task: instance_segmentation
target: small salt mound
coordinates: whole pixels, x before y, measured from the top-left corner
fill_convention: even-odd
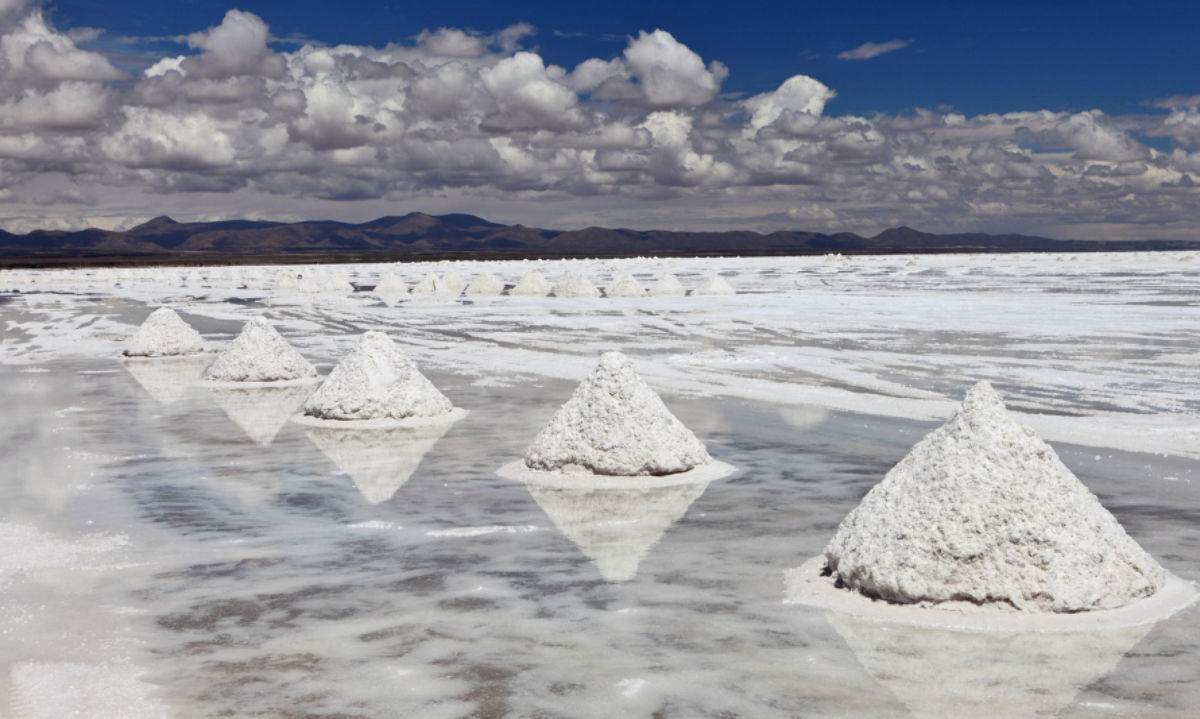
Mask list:
[[[523,296],[532,296],[545,297],[550,293],[552,288],[541,272],[537,270],[529,270],[510,291],[510,295]]]
[[[503,282],[493,274],[489,272],[484,272],[475,276],[471,282],[464,291],[467,296],[489,296],[500,295],[504,288]]]
[[[694,290],[692,294],[699,296],[705,295],[716,296],[736,295],[735,289],[720,275],[713,275],[709,277]]]
[[[409,289],[406,283],[393,272],[388,272],[383,275],[373,291],[377,294],[406,294]]]
[[[200,334],[169,308],[161,307],[150,314],[138,329],[122,353],[127,356],[146,357],[174,356],[201,353],[205,351],[204,341]]]
[[[363,335],[355,347],[332,371],[321,387],[308,398],[304,405],[304,414],[320,419],[341,420],[405,419],[415,417],[434,417],[448,414],[454,409],[451,403],[417,368],[407,355],[382,332],[370,331]]]
[[[659,475],[683,472],[712,461],[703,443],[668,410],[659,397],[635,372],[628,358],[618,352],[608,352],[601,357],[600,362],[532,443],[525,455],[525,466],[534,470],[624,476]]]
[[[437,294],[445,295],[453,297],[457,297],[462,294],[467,284],[459,274],[455,271],[451,270],[444,275],[436,284]]]
[[[287,270],[281,270],[276,274],[273,286],[273,290],[278,293],[292,292],[298,289],[296,278],[294,273]]]
[[[428,273],[411,289],[411,294],[415,296],[432,296],[437,294],[439,282],[438,278],[432,273]]]
[[[565,298],[593,298],[600,297],[600,292],[589,279],[579,274],[569,271],[563,274],[553,288],[552,292],[556,297]]]
[[[217,382],[265,382],[288,381],[317,377],[317,373],[314,367],[302,356],[264,318],[256,318],[246,323],[238,337],[220,354],[204,374],[204,379]]]
[[[610,298],[621,297],[640,297],[646,294],[645,290],[635,278],[627,272],[623,272],[605,291],[606,296]]]
[[[687,292],[677,278],[671,273],[665,273],[649,290],[650,296],[684,296]]]
[[[331,274],[322,286],[323,290],[328,293],[341,294],[353,294],[355,290],[354,286],[346,279],[344,273],[336,272]]]
[[[298,280],[296,288],[298,292],[306,294],[319,294],[323,289],[314,276],[306,274]]]
[[[824,553],[835,581],[862,594],[901,604],[957,601],[1037,612],[1073,612],[1120,607],[1155,593],[1166,581],[1165,571],[1127,535],[1118,522],[1033,431],[1015,421],[987,382],[980,382],[969,391],[958,414],[920,441],[844,519]]]

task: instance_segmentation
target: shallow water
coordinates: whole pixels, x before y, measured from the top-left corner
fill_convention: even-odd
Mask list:
[[[1034,637],[999,638],[873,625],[782,602],[782,572],[819,552],[839,520],[932,424],[799,407],[666,395],[669,406],[709,444],[711,454],[740,468],[731,478],[677,492],[580,492],[534,489],[493,476],[497,466],[517,456],[573,388],[565,380],[476,387],[470,377],[433,373],[432,380],[470,414],[439,438],[360,437],[362,452],[398,444],[398,475],[360,487],[333,462],[303,426],[285,422],[271,439],[249,435],[210,390],[195,386],[163,405],[118,359],[52,362],[34,372],[0,366],[0,394],[23,406],[21,422],[8,414],[3,445],[16,450],[0,487],[8,526],[29,526],[76,547],[58,566],[8,568],[1,658],[15,716],[48,716],[33,687],[71,681],[71,665],[99,666],[114,677],[139,666],[143,705],[170,716],[932,716],[954,713],[1183,716],[1200,701],[1200,610],[1191,609],[1141,634],[1067,642]],[[1185,579],[1200,579],[1197,465],[1189,460],[1060,446],[1060,454],[1149,551]]]

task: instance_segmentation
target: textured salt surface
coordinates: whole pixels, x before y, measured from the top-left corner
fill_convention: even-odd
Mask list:
[[[412,361],[386,334],[375,330],[364,334],[354,348],[331,372],[329,376],[304,404],[304,414],[321,419],[340,420],[366,420],[420,418],[446,415],[453,410],[452,404],[419,370]]]
[[[302,356],[263,318],[255,318],[246,323],[238,337],[220,354],[204,374],[204,379],[215,382],[271,382],[309,379],[318,376],[315,368]]]
[[[10,675],[12,686],[11,708],[13,719],[67,719],[73,717],[92,719],[166,719],[172,715],[168,708],[152,697],[154,687],[140,679],[144,671],[129,663],[117,661],[94,664],[70,662],[22,661],[13,666]]]
[[[577,273],[569,271],[563,274],[553,288],[552,292],[556,297],[565,298],[591,298],[600,297],[600,292],[589,279]]]
[[[684,472],[712,461],[702,442],[669,411],[658,396],[635,372],[628,358],[617,351],[603,354],[595,368],[537,437],[525,453],[525,464],[533,470],[625,476],[656,475]]]
[[[200,334],[168,307],[160,307],[152,312],[140,326],[124,350],[123,355],[134,357],[165,357],[201,353],[205,351],[204,341]]]
[[[646,294],[645,290],[635,278],[627,272],[622,272],[605,290],[605,295],[610,298],[623,297],[640,297]]]
[[[1157,591],[1165,582],[1165,571],[1125,533],[1124,529],[1032,430],[1016,422],[987,382],[980,382],[968,392],[959,413],[919,442],[843,521],[824,552],[834,581],[866,595],[900,603],[962,602],[1039,612],[1073,612],[1120,607]]]

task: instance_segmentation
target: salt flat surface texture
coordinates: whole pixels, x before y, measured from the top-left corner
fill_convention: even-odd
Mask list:
[[[278,382],[311,379],[317,376],[315,368],[287,342],[271,324],[262,318],[255,318],[246,323],[238,337],[221,353],[203,375],[204,379],[213,382]]]
[[[1008,414],[1001,400],[986,381],[970,388],[958,413],[919,442],[843,521],[824,552],[832,580],[867,595],[902,604],[960,601],[1026,611],[1067,612],[1117,608],[1154,593],[1166,583],[1164,569],[1137,545],[1091,492],[1065,467],[1049,446]]]
[[[621,476],[660,475],[685,472],[712,461],[703,443],[668,410],[658,395],[637,374],[628,358],[617,351],[603,354],[597,366],[530,445],[525,455],[525,465],[534,470]]]
[[[420,371],[404,351],[382,332],[370,331],[363,335],[348,355],[341,360],[322,384],[304,403],[304,415],[329,420],[401,420],[412,418],[428,418],[449,415],[454,409],[451,403]]]
[[[123,351],[124,355],[134,357],[161,357],[205,353],[204,341],[199,333],[185,322],[178,314],[168,307],[160,307],[150,314],[140,326]]]

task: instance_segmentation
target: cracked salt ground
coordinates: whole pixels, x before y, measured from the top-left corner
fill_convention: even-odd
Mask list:
[[[1117,715],[1185,716],[1200,700],[1200,611],[1193,608],[1124,641],[1058,645],[1051,653],[1017,637],[979,645],[952,632],[897,635],[781,603],[780,573],[796,557],[819,553],[841,519],[931,424],[753,402],[663,394],[673,413],[740,472],[692,496],[654,500],[641,517],[625,499],[575,493],[547,498],[491,475],[498,458],[518,456],[577,384],[575,379],[479,387],[466,375],[428,373],[454,404],[473,411],[429,447],[390,498],[367,493],[295,424],[286,424],[267,448],[251,443],[204,391],[163,406],[127,372],[82,375],[117,364],[116,359],[49,363],[37,375],[0,365],[0,391],[35,408],[34,421],[1,424],[5,446],[19,446],[14,473],[0,477],[5,526],[32,525],[61,546],[80,546],[82,562],[9,575],[0,606],[10,620],[0,638],[0,691],[28,717],[63,710],[35,689],[54,677],[82,686],[108,686],[107,700],[128,702],[125,716],[307,715],[496,717],[507,716],[909,716],[1026,709],[1092,717],[1100,705]],[[1196,485],[1162,479],[1198,470],[1195,460],[1116,452],[1060,445],[1059,453],[1149,553],[1185,579],[1200,579]],[[927,679],[954,671],[958,657],[989,690],[964,694],[954,683]],[[64,443],[90,462],[55,460]],[[333,351],[313,358],[327,365],[339,356]],[[23,556],[17,543],[4,556]]]

